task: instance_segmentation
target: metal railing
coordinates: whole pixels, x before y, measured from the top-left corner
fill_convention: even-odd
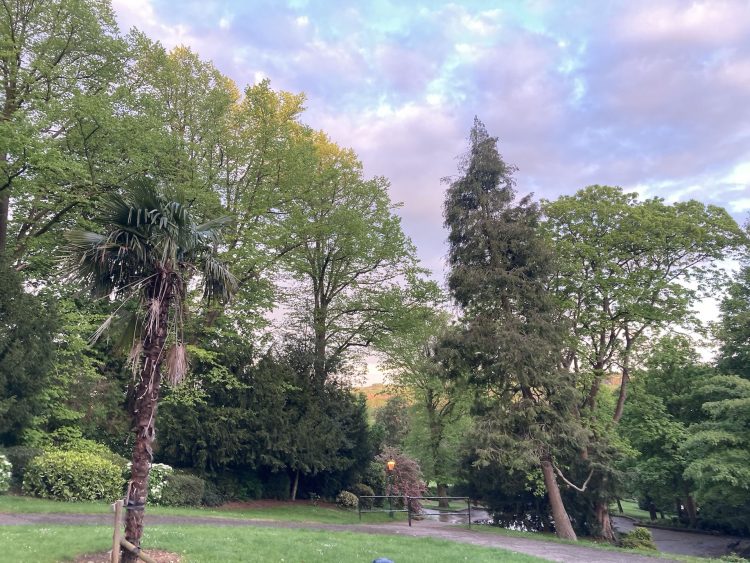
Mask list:
[[[361,522],[363,513],[377,513],[388,512],[393,519],[395,512],[406,512],[408,515],[408,524],[411,528],[413,515],[421,514],[417,511],[412,510],[412,501],[422,502],[423,501],[436,501],[447,500],[450,505],[450,501],[466,501],[467,509],[456,510],[450,507],[430,507],[429,510],[436,510],[439,515],[464,515],[468,516],[468,525],[471,526],[471,502],[469,497],[458,497],[422,496],[418,497],[389,495],[375,495],[373,496],[358,496],[358,507],[359,519]],[[388,503],[388,507],[376,508],[376,499],[387,499]],[[393,508],[394,499],[403,502],[404,508]],[[363,509],[362,499],[369,499],[371,507]]]

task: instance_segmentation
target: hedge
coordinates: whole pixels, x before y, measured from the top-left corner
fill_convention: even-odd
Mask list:
[[[90,453],[65,451],[50,451],[31,460],[26,469],[23,481],[23,489],[24,493],[44,498],[66,501],[99,500],[113,501],[123,496],[124,482],[120,468],[112,462]]]
[[[162,490],[161,497],[159,504],[166,506],[201,506],[206,486],[205,488],[205,481],[197,476],[181,473],[167,475],[165,485]]]

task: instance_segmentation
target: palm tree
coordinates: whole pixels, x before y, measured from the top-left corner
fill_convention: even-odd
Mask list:
[[[131,346],[129,358],[136,379],[131,413],[135,438],[132,460],[132,473],[126,497],[126,539],[139,547],[143,529],[143,510],[146,502],[161,378],[161,365],[166,361],[168,378],[172,384],[178,384],[184,376],[187,366],[182,329],[189,280],[201,280],[204,300],[226,302],[236,288],[236,279],[216,257],[220,228],[228,220],[224,218],[197,225],[187,205],[180,198],[170,199],[150,181],[144,180],[120,194],[108,195],[96,220],[103,232],[75,231],[68,233],[67,257],[72,277],[85,283],[97,294],[113,298],[120,304],[93,337],[97,337],[116,319],[123,320]],[[123,561],[136,561],[131,553],[123,551]]]

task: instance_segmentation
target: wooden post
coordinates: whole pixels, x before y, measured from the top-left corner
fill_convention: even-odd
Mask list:
[[[407,508],[408,518],[408,524],[410,528],[412,524],[411,512],[411,508],[410,497],[406,496],[405,499],[406,504]]]
[[[468,514],[468,526],[470,529],[472,520],[471,515],[471,500],[468,496],[467,498]]]
[[[120,563],[120,545],[122,521],[121,514],[124,502],[121,498],[112,504],[115,515],[114,518],[114,527],[112,548],[111,559],[111,563]]]
[[[132,553],[136,554],[137,557],[147,563],[157,563],[154,559],[142,552],[140,548],[136,547],[135,545],[128,541],[124,538],[121,538],[120,542],[122,546]]]

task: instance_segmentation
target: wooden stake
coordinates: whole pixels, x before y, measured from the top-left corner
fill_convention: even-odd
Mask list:
[[[154,559],[144,553],[137,547],[133,544],[124,538],[120,538],[120,543],[123,547],[132,553],[136,554],[137,557],[147,563],[157,563]]]
[[[113,504],[113,509],[115,514],[114,519],[114,528],[112,548],[111,559],[111,563],[120,563],[120,550],[121,528],[122,523],[121,514],[124,502],[121,498]]]

